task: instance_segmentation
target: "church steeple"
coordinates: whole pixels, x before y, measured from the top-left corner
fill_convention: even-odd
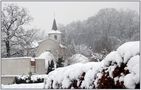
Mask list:
[[[51,29],[56,31],[57,30],[57,26],[55,18],[54,19],[52,27],[53,28]]]
[[[48,34],[49,39],[54,40],[60,43],[61,43],[61,33],[57,28],[57,26],[55,18],[54,17],[52,28],[53,29],[49,31]]]

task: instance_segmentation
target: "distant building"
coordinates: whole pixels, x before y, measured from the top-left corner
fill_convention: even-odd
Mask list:
[[[43,53],[47,51],[52,53],[57,61],[58,58],[64,58],[65,51],[65,47],[61,44],[61,33],[58,29],[57,27],[56,20],[54,19],[52,27],[52,31],[51,29],[49,33],[48,31],[48,38],[47,39],[42,41],[37,44],[39,44],[37,48],[36,56],[38,56]]]

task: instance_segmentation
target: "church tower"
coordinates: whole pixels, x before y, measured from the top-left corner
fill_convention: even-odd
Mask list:
[[[61,32],[58,30],[55,18],[54,18],[52,27],[52,31],[51,29],[49,33],[48,32],[49,39],[55,40],[56,41],[60,43],[61,43]]]

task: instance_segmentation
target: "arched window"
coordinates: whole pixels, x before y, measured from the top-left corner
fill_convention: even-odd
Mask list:
[[[55,40],[57,40],[57,36],[55,34],[54,36]]]

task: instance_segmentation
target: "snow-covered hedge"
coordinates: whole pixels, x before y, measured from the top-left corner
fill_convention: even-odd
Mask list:
[[[85,64],[83,63],[79,63],[68,66],[61,68],[59,68],[49,73],[48,76],[45,81],[45,88],[52,88],[56,89],[61,88],[68,88],[66,89],[74,88],[78,89],[83,88],[89,89],[94,88],[117,88],[140,88],[139,69],[139,59],[140,55],[139,48],[139,41],[135,41],[133,42],[128,42],[120,46],[117,50],[112,52],[105,57],[101,62],[90,62]]]
[[[44,78],[48,75],[30,75],[32,76],[28,75],[19,75],[21,76],[16,76],[15,78],[15,82],[16,84],[29,83],[43,83],[44,82]]]

